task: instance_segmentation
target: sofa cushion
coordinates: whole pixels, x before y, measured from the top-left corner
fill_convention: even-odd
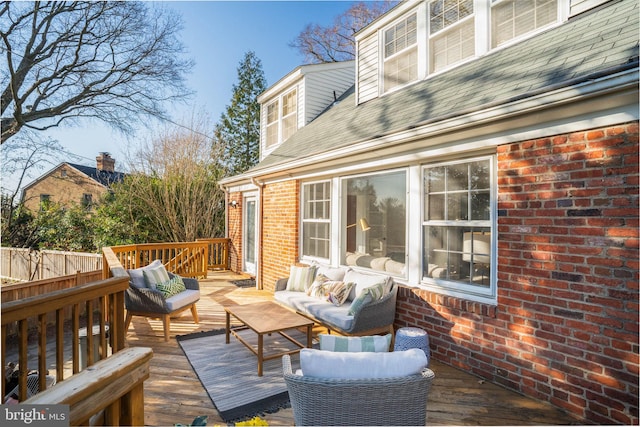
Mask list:
[[[390,276],[377,275],[364,273],[353,270],[349,270],[345,275],[344,281],[356,283],[352,289],[348,299],[352,301],[356,299],[358,296],[365,288],[382,283],[386,294],[391,288],[391,284],[392,280]]]
[[[390,333],[383,336],[376,335],[372,336],[352,337],[348,337],[326,334],[319,334],[319,346],[320,350],[324,350],[338,352],[389,352],[392,335]]]
[[[387,378],[401,377],[418,374],[427,366],[426,356],[422,350],[413,348],[404,351],[390,352],[336,352],[304,348],[300,352],[300,362],[303,375],[310,377],[348,379]]]
[[[169,281],[165,282],[157,283],[156,288],[161,292],[162,292],[165,298],[168,298],[174,295],[176,295],[186,290],[185,284],[180,276],[174,275]]]
[[[315,273],[316,269],[315,266],[309,266],[305,267],[297,266],[291,266],[290,270],[290,274],[289,278],[287,282],[286,290],[291,291],[305,292],[311,285],[315,277]]]
[[[130,282],[134,287],[139,288],[147,288],[148,286],[144,276],[144,271],[157,268],[160,266],[164,269],[163,263],[159,260],[155,260],[147,266],[141,268],[126,270],[130,278]],[[169,280],[168,273],[166,280]]]
[[[325,300],[318,299],[296,291],[289,291],[285,290],[274,293],[274,299],[279,302],[300,312],[308,314],[328,324],[345,331],[349,331],[353,326],[354,317],[348,313],[350,305],[335,306]]]
[[[166,299],[166,304],[170,311],[173,311],[179,309],[196,302],[200,299],[200,290],[194,290],[188,289],[184,291],[170,297]]]
[[[328,278],[330,280],[339,281],[343,281],[346,272],[350,270],[350,267],[336,267],[328,266],[320,264],[313,264],[316,268],[316,277],[321,274]]]

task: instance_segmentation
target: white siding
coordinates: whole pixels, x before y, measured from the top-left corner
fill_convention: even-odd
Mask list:
[[[330,105],[334,102],[334,90],[336,99],[354,84],[355,73],[353,67],[347,67],[319,72],[315,72],[305,75],[305,96],[304,121],[303,126],[309,123]]]
[[[571,0],[569,16],[571,17],[575,15],[583,12],[590,9],[607,2],[608,0]]]
[[[264,159],[268,153],[266,149],[266,117],[267,113],[266,104],[260,104],[260,126],[259,137],[260,143],[259,148],[260,146],[260,151],[259,160]]]
[[[377,97],[379,93],[379,70],[378,47],[378,33],[376,31],[359,42],[358,47],[358,77],[358,85],[357,102],[362,103]]]

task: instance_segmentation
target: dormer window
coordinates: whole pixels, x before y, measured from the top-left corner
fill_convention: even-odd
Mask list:
[[[558,20],[558,9],[557,0],[537,0],[519,1],[512,0],[508,1],[496,2],[491,9],[492,19],[492,47],[494,48],[514,39],[527,34],[535,30],[548,25],[554,23]]]
[[[404,19],[392,26],[384,32],[384,90],[388,91],[416,80],[418,73],[418,54],[417,31],[417,18],[415,12]]]
[[[569,2],[554,0],[424,0],[413,2],[400,2],[394,14],[392,9],[387,17],[356,35],[358,49],[356,75],[357,104],[361,104],[379,96],[393,92],[415,82],[424,80],[510,44],[518,42],[565,20],[569,13]]]
[[[450,1],[438,0],[430,3],[430,32],[431,71],[435,72],[475,55],[475,37],[473,13],[473,0],[466,0]]]
[[[270,103],[266,107],[267,111],[266,134],[266,148],[271,148],[285,141],[298,130],[297,109],[297,90],[293,89]]]
[[[279,104],[278,99],[267,105],[267,115],[266,138],[266,147],[269,148],[277,144],[279,132],[278,133],[279,121],[278,119],[279,115]]]
[[[297,91],[294,89],[283,96],[282,103],[282,141],[285,141],[296,132],[298,128],[297,123]]]

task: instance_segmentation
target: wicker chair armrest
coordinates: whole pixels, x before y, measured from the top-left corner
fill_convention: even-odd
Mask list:
[[[383,296],[380,300],[374,301],[361,307],[361,309],[354,314],[353,328],[348,333],[356,333],[392,325],[395,319],[396,304],[398,287],[396,283],[394,283],[390,292]]]
[[[288,282],[288,278],[279,278],[281,279],[277,279],[275,285],[275,291],[280,291],[285,290]]]
[[[125,308],[131,311],[161,313],[169,313],[170,311],[167,306],[164,296],[160,291],[144,288],[137,288],[130,285],[125,294]]]
[[[195,290],[200,290],[199,283],[197,279],[193,278],[187,278],[183,277],[182,279],[186,289]]]

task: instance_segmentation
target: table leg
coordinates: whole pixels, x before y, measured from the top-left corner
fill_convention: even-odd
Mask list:
[[[309,325],[308,327],[307,325],[307,348],[312,348],[312,329],[313,325]]]
[[[262,334],[258,334],[258,376],[262,376],[263,374],[263,336]]]
[[[225,343],[228,344],[230,343],[230,313],[228,312],[226,312],[226,318],[225,337]]]

